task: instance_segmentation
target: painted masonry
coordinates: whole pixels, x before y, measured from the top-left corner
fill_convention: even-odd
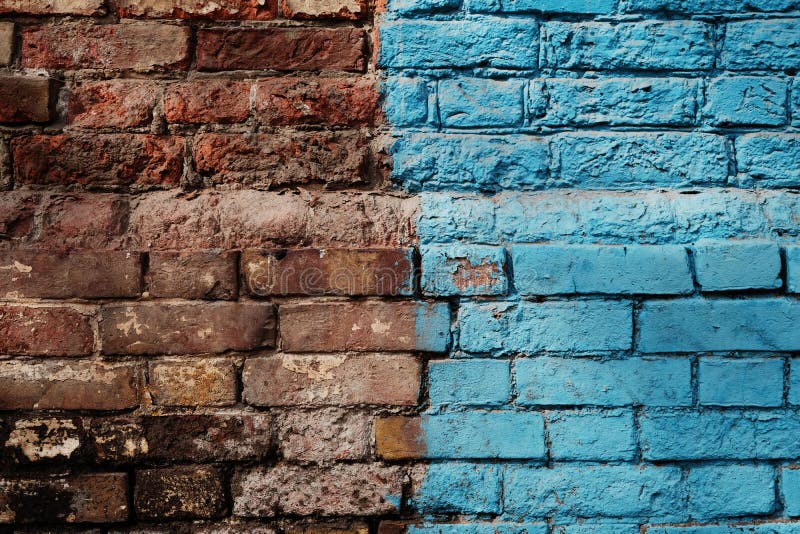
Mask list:
[[[0,432],[0,533],[489,534],[800,534],[800,274],[800,84],[800,0],[391,0],[384,6],[352,0],[0,0]]]

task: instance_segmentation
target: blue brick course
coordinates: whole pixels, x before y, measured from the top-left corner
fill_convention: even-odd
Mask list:
[[[504,404],[508,402],[511,390],[510,373],[510,365],[508,361],[485,360],[476,359],[467,361],[452,360],[444,361],[433,361],[429,363],[430,399],[432,405],[450,404],[454,405],[495,406]]]
[[[460,463],[440,463],[421,467],[413,477],[414,489],[410,505],[421,513],[455,512],[460,513],[498,513],[501,508],[501,483],[502,467],[493,465]]]
[[[782,286],[780,249],[775,242],[746,241],[708,241],[699,243],[694,248],[695,269],[698,283],[704,291],[727,291],[749,289],[774,289]]]
[[[765,515],[771,513],[775,506],[775,469],[768,465],[721,465],[706,466],[692,467],[686,480],[689,497],[689,512],[692,518],[704,520],[730,516]]]
[[[783,405],[783,385],[784,359],[756,359],[702,358],[699,363],[698,374],[698,395],[700,404],[720,406],[743,406],[776,407]]]
[[[455,128],[485,126],[521,126],[523,118],[523,96],[524,80],[498,80],[475,78],[459,78],[439,81],[439,112],[442,126]]]
[[[547,420],[551,456],[554,461],[633,461],[637,452],[634,417],[633,412],[629,410],[608,410],[606,411],[555,411],[548,413]]]
[[[476,459],[485,458],[520,459],[545,459],[546,453],[543,415],[536,413],[507,412],[463,412],[438,415],[422,415],[421,425],[426,445],[426,457],[438,459]]]

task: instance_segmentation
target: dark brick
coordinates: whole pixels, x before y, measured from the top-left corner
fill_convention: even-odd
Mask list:
[[[218,518],[224,515],[227,507],[225,501],[222,474],[220,470],[211,466],[185,466],[171,468],[138,470],[135,476],[134,505],[138,517],[145,520]]]

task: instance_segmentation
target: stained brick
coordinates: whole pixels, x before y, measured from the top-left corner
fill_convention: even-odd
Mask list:
[[[149,392],[155,404],[165,406],[228,406],[236,403],[237,397],[237,374],[233,360],[222,358],[204,358],[200,359],[166,360],[149,363]]]
[[[165,90],[164,101],[164,113],[167,121],[171,123],[238,123],[243,122],[247,119],[250,109],[250,83],[226,80],[198,80],[167,85]]]
[[[136,478],[134,494],[134,504],[138,518],[154,520],[213,518],[221,517],[226,511],[222,474],[219,469],[209,466],[187,466],[169,468],[140,470],[136,472]]]
[[[370,440],[372,425],[372,417],[358,413],[351,413],[338,409],[328,409],[308,412],[290,412],[280,416],[277,423],[279,447],[282,457],[289,460],[323,463],[333,460],[365,460],[370,452]]]
[[[167,18],[205,18],[217,20],[273,20],[277,15],[277,0],[219,0],[215,2],[207,2],[203,0],[117,0],[116,5],[118,14],[122,17]]]
[[[367,8],[367,2],[364,0],[282,0],[282,11],[285,18],[298,19],[360,19],[366,14]]]
[[[74,308],[64,307],[41,307],[4,305],[0,307],[0,354],[66,356],[86,355],[92,352],[94,344],[94,337],[90,323],[90,314]]]
[[[7,65],[11,63],[13,55],[14,31],[14,24],[9,22],[0,22],[0,65]]]
[[[90,128],[112,127],[125,128],[145,126],[151,122],[154,108],[161,92],[160,88],[152,82],[140,80],[117,80],[93,82],[85,82],[71,87],[67,107],[67,122],[75,126]]]
[[[231,251],[156,251],[149,254],[149,268],[146,278],[150,295],[154,297],[223,300],[235,300],[238,294],[237,267],[238,255]]]
[[[36,122],[41,123],[51,121],[51,103],[54,99],[56,89],[51,79],[45,77],[0,75],[0,123],[17,123]]]

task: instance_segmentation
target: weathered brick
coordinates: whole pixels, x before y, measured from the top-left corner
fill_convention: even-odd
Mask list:
[[[80,361],[47,361],[41,362],[8,360],[0,363],[0,408],[7,410],[21,409],[108,410],[122,410],[137,406],[139,402],[137,369],[130,365]]]
[[[49,0],[44,2],[35,0],[0,0],[0,14],[4,14],[9,13],[13,14],[36,15],[95,15],[99,14],[104,5],[104,0]]]
[[[620,7],[624,13],[641,12],[664,12],[690,14],[756,12],[786,11],[799,8],[800,6],[796,0],[660,0],[623,0]]]
[[[280,514],[309,516],[318,514],[325,515],[357,515],[364,516],[394,513],[398,512],[402,489],[403,474],[399,467],[387,467],[375,464],[360,464],[334,465],[326,468],[304,467],[280,464],[271,468],[260,467],[237,472],[232,483],[232,493],[234,501],[234,515],[244,517],[270,517]]]
[[[237,123],[244,122],[249,115],[250,107],[250,83],[238,81],[211,79],[171,84],[166,87],[164,98],[164,114],[167,121],[171,123]]]
[[[800,246],[788,246],[784,248],[786,264],[787,292],[791,293],[800,293]]]
[[[523,118],[523,94],[524,80],[497,80],[474,78],[459,78],[450,80],[440,80],[438,90],[440,119],[444,127],[473,127],[486,126],[509,127],[521,125]]]
[[[209,2],[202,0],[116,0],[117,13],[121,17],[166,18],[206,18],[216,20],[271,20],[277,17],[277,0],[218,0],[214,2]]]
[[[430,401],[433,406],[446,405],[497,406],[505,404],[510,400],[511,388],[510,366],[508,361],[482,359],[464,360],[466,361],[452,360],[430,361],[428,370],[429,394]]]
[[[51,118],[51,104],[56,93],[52,79],[36,76],[17,76],[0,74],[0,123],[50,122]]]
[[[497,465],[458,463],[437,463],[426,466],[420,466],[412,471],[412,496],[410,502],[411,508],[422,514],[455,512],[468,514],[473,513],[499,513],[501,509],[501,466]]]
[[[435,110],[436,106],[434,92],[435,85],[421,78],[390,76],[384,82],[384,113],[388,123],[397,127],[419,125],[429,121],[429,115]],[[430,117],[433,122],[439,122],[436,118]]]
[[[135,476],[134,505],[138,517],[147,520],[217,518],[223,516],[227,512],[221,470],[211,466],[185,466],[159,469],[138,470]]]
[[[772,19],[770,20],[754,20],[731,22],[727,24],[724,43],[720,55],[720,67],[733,70],[772,69],[776,70],[800,68],[800,53],[798,45],[800,41],[800,19]]]
[[[461,4],[461,0],[389,0],[387,3],[388,10],[394,13],[405,15],[416,15],[428,13],[445,12],[458,9]]]
[[[199,30],[197,36],[197,67],[201,70],[227,70],[246,69],[255,70],[272,69],[281,71],[298,70],[306,71],[333,70],[360,72],[364,70],[366,63],[365,51],[366,37],[364,30],[353,28],[299,28],[238,29],[230,30]]]
[[[258,80],[255,85],[255,112],[260,121],[273,126],[304,124],[323,124],[329,126],[362,126],[375,124],[380,116],[379,95],[376,81],[368,78],[348,78],[342,77],[328,78],[285,77],[283,78],[269,78]]]
[[[12,61],[14,49],[14,24],[10,22],[0,22],[0,65],[9,65]]]
[[[736,522],[723,524],[716,523],[693,526],[678,525],[658,526],[647,526],[645,530],[646,534],[762,534],[791,534],[797,530],[798,526],[796,522],[771,522],[762,520],[753,522],[749,521],[745,522],[737,519]]]
[[[367,524],[359,522],[355,522],[343,521],[345,522],[322,523],[291,525],[287,526],[285,530],[287,534],[368,534],[369,528]]]
[[[359,351],[420,351],[441,352],[446,349],[449,337],[449,309],[446,303],[361,301],[357,302],[303,303],[282,305],[279,309],[283,350],[291,352],[322,352],[352,350]]]
[[[119,298],[138,297],[141,293],[141,255],[135,252],[119,251],[87,251],[31,250],[17,249],[19,250],[0,250],[0,294],[7,298]]]
[[[506,257],[504,249],[500,247],[481,245],[438,245],[421,247],[422,269],[421,284],[424,294],[437,296],[460,295],[504,295],[508,290],[508,279],[506,271]]]
[[[237,252],[227,251],[156,251],[149,254],[149,266],[146,278],[149,294],[153,297],[222,300],[236,300],[238,293],[237,267],[238,257]]]
[[[183,171],[184,142],[180,137],[143,134],[90,134],[73,133],[54,135],[37,135],[14,138],[12,145],[17,180],[23,184],[50,185],[81,185],[103,187],[129,185],[137,187],[168,187],[178,185]]]
[[[209,352],[223,352],[227,350],[247,350],[272,345],[274,338],[275,323],[273,310],[270,305],[251,303],[141,303],[126,305],[108,305],[101,308],[100,334],[103,353],[108,354],[185,354]]]
[[[149,362],[149,392],[155,404],[165,406],[227,406],[237,403],[237,372],[233,361],[226,358],[204,358],[199,360],[195,359],[168,360]]]
[[[774,187],[779,188],[786,187],[790,188],[797,187],[800,182],[800,134],[783,134],[755,133],[741,136],[737,138],[735,143],[737,164],[739,174],[737,178],[741,187]]]
[[[3,446],[3,456],[12,458],[15,463],[30,463],[68,460],[80,454],[80,450],[85,441],[81,420],[77,418],[68,419],[64,418],[33,418],[33,419],[17,419],[9,429],[8,437]]]
[[[694,246],[694,258],[697,281],[703,291],[721,291],[751,289],[774,289],[782,286],[781,273],[781,261],[779,248],[776,243],[764,241],[704,241]]]
[[[789,404],[797,405],[800,404],[800,359],[796,358],[792,358],[789,360],[790,364],[790,371],[788,380],[789,384],[788,400]]]
[[[785,514],[790,517],[796,517],[800,516],[800,471],[795,465],[781,470],[781,491],[784,500]]]
[[[94,193],[81,195],[51,195],[44,199],[40,208],[41,220],[37,242],[38,248],[61,249],[85,248],[90,249],[112,249],[121,247],[123,236],[127,228],[129,213],[128,197],[119,195]],[[15,231],[19,226],[27,224],[27,219],[18,217],[28,215],[24,212],[12,219],[11,230]]]
[[[66,522],[71,523],[107,523],[124,522],[129,518],[128,499],[128,476],[124,473],[99,473],[63,477],[15,478],[7,477],[0,479],[0,523]]]
[[[293,355],[288,353],[270,357],[249,358],[245,363],[242,375],[244,402],[259,406],[286,406],[309,405],[313,406],[367,404],[380,405],[417,405],[420,387],[421,362],[411,355],[387,354]]]
[[[90,323],[90,315],[86,312],[71,307],[36,307],[5,305],[0,307],[0,354],[64,356],[86,355],[92,352],[94,344],[94,337]]]
[[[284,17],[292,19],[347,19],[354,20],[362,18],[366,14],[367,8],[367,4],[366,0],[282,0],[282,10]]]
[[[96,25],[86,25],[79,22],[58,25],[27,28],[22,32],[22,66],[28,68],[83,69],[105,69],[147,71],[172,69],[183,70],[189,65],[189,28],[157,23],[143,23]]]
[[[768,514],[773,510],[775,505],[775,469],[768,465],[728,465],[726,466],[700,466],[691,468],[686,481],[689,498],[689,511],[694,519],[711,519],[721,517]]]
[[[370,452],[370,438],[372,430],[372,417],[358,413],[351,413],[338,409],[328,409],[309,412],[289,412],[279,416],[277,425],[279,448],[283,458],[291,461],[326,462],[333,460],[365,460]]]
[[[707,83],[706,92],[706,102],[702,112],[709,124],[716,126],[778,126],[786,123],[786,82],[780,79],[760,77],[733,77],[731,78],[716,78]]]
[[[784,359],[758,359],[754,358],[732,359],[700,358],[698,370],[698,398],[701,405],[778,407],[783,405]]]
[[[126,464],[146,457],[150,446],[144,435],[144,430],[139,420],[129,417],[121,416],[116,418],[100,417],[94,418],[88,421],[90,442],[90,455],[99,463]],[[85,418],[84,426],[88,425]]]
[[[146,126],[152,121],[154,108],[161,92],[159,87],[150,81],[118,79],[114,80],[81,83],[70,87],[67,109],[67,122],[72,125],[89,128],[113,127],[124,128]]]
[[[547,414],[547,426],[551,457],[557,461],[630,461],[635,460],[637,449],[633,411],[626,410],[615,410],[593,411],[585,410],[583,411],[552,411]]]
[[[614,12],[615,0],[564,0],[556,2],[549,0],[468,0],[469,10],[473,12],[510,13],[532,12],[561,14],[562,13],[585,14],[610,14]]]
[[[242,253],[242,281],[247,293],[257,296],[302,294],[307,295],[411,295],[413,288],[413,271],[411,249],[351,249],[247,250]]]
[[[516,532],[524,532],[528,534],[545,534],[549,532],[547,524],[541,521],[520,523],[500,522],[483,522],[479,520],[474,520],[467,523],[416,523],[408,525],[391,521],[383,521],[379,526],[379,534],[433,534],[437,533],[446,534],[465,534],[469,533],[480,534],[510,534]],[[590,534],[621,534],[617,531],[608,533],[592,530]],[[559,530],[557,534],[562,534]]]

